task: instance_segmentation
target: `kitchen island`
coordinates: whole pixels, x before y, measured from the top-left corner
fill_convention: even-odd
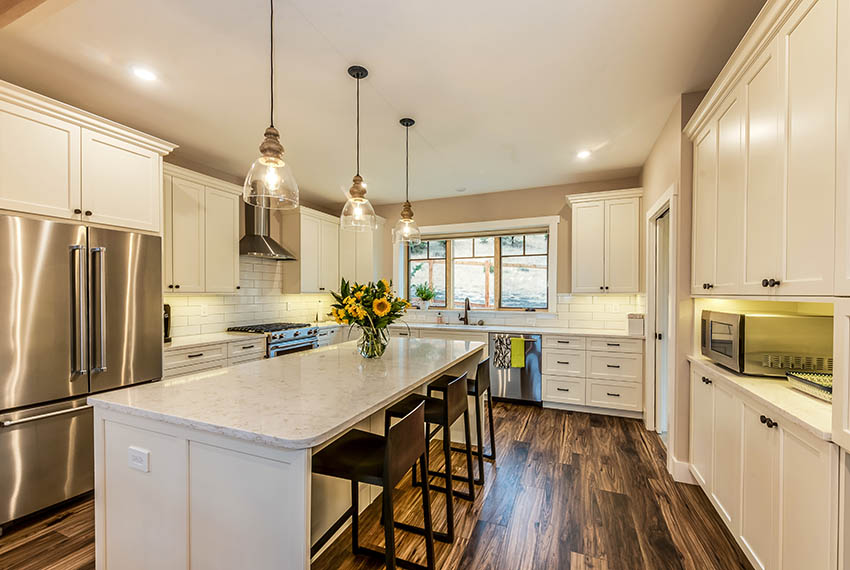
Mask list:
[[[90,397],[95,419],[95,524],[97,569],[172,569],[309,569],[311,545],[350,504],[347,482],[311,475],[311,454],[353,427],[383,433],[383,409],[444,373],[473,372],[483,353],[484,343],[434,339],[392,339],[382,359],[364,360],[350,342]],[[361,494],[363,508],[378,495],[364,484]]]

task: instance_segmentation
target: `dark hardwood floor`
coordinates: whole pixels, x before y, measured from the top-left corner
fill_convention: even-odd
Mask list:
[[[528,569],[616,570],[681,568],[694,570],[751,568],[706,497],[698,487],[674,483],[665,470],[665,451],[658,435],[645,431],[641,421],[527,407],[500,403],[495,406],[498,456],[496,464],[486,463],[486,486],[477,488],[476,502],[456,501],[458,540],[452,545],[437,543],[437,567],[443,569],[509,570]],[[93,512],[91,500],[83,500],[67,508],[11,530],[0,538],[0,569],[72,570],[93,568]],[[383,568],[382,563],[350,554],[350,534],[346,530],[313,565],[314,570]],[[422,524],[418,490],[411,489],[408,477],[396,490],[396,520]],[[383,533],[379,524],[380,504],[378,500],[361,515],[361,543],[383,546]],[[398,554],[424,563],[424,543],[421,538],[397,530]],[[443,495],[433,493],[434,522],[440,530],[445,525]],[[441,467],[441,453],[434,450],[432,467]],[[465,464],[458,453],[455,463],[461,473]]]

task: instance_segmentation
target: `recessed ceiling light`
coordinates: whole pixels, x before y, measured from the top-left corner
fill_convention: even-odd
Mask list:
[[[590,157],[591,155],[591,151],[589,150],[581,150],[576,154],[577,158],[582,159],[586,159]]]
[[[132,71],[135,76],[141,79],[148,81],[152,81],[157,79],[156,74],[152,71],[146,68],[137,66],[133,66]]]

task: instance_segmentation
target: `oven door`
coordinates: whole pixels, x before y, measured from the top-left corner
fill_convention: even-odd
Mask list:
[[[318,341],[317,337],[299,339],[291,340],[279,343],[270,343],[268,349],[268,357],[272,358],[286,354],[308,350],[318,347]]]
[[[720,364],[737,372],[742,372],[742,364],[741,352],[744,317],[740,314],[714,312],[710,311],[703,311],[701,327],[702,345],[702,354]]]

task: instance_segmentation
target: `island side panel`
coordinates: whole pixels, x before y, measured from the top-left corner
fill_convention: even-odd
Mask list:
[[[96,407],[95,453],[96,489],[95,493],[97,570],[175,569],[202,568],[206,570],[241,568],[309,569],[310,489],[310,450],[284,450]]]

